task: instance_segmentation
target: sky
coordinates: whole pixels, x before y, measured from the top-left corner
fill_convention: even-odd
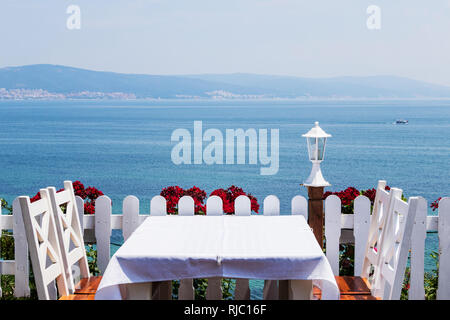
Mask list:
[[[159,74],[249,73],[314,77],[395,75],[450,86],[450,0],[338,0],[129,0],[125,1],[91,0],[0,0],[0,67],[45,63],[124,73]],[[65,25],[70,15],[66,11],[71,4],[80,7],[80,29],[71,30]],[[369,15],[366,10],[371,4],[380,8],[380,29],[371,30],[366,26]]]

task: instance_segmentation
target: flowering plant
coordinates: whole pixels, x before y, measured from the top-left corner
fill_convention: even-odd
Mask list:
[[[178,202],[182,196],[190,196],[193,198],[195,206],[195,214],[206,214],[206,206],[204,202],[206,198],[206,192],[203,190],[195,186],[186,190],[178,186],[170,186],[163,189],[160,194],[162,196],[166,199],[167,213],[170,214],[178,214]],[[256,198],[248,193],[248,194],[241,188],[234,186],[232,186],[227,189],[216,189],[209,195],[211,196],[215,195],[220,197],[223,202],[223,209],[226,214],[234,214],[234,201],[238,196],[243,195],[249,197],[251,204],[251,210],[255,213],[259,213],[259,205]]]
[[[178,186],[168,186],[170,187],[163,188],[160,194],[162,196],[166,199],[167,214],[178,214],[178,202],[182,196],[190,196],[194,199],[195,208],[194,210],[195,214],[206,214],[206,208],[203,202],[206,197],[206,192],[198,187],[194,186],[191,188],[186,190]]]
[[[430,206],[432,209],[432,211],[434,211],[438,209],[439,207],[439,202],[442,198],[443,197],[439,197],[439,198],[435,200],[435,201],[430,204]]]
[[[103,192],[94,187],[85,188],[83,184],[79,181],[72,182],[75,195],[80,197],[85,200],[84,205],[84,214],[95,214],[95,200],[100,196],[104,195]],[[41,199],[39,191],[35,196],[30,199],[30,203]],[[57,190],[58,193],[64,190],[64,188]]]
[[[223,203],[223,210],[226,214],[230,215],[235,213],[234,203],[236,198],[241,195],[247,196],[251,202],[251,210],[255,213],[259,213],[259,205],[257,201],[257,198],[250,194],[243,191],[243,189],[233,185],[227,189],[217,189],[212,192],[209,196],[218,196],[222,199]]]
[[[376,190],[375,188],[364,190],[359,191],[359,190],[353,187],[348,187],[347,189],[335,192],[326,191],[323,196],[324,201],[329,195],[335,195],[339,197],[341,201],[342,209],[342,214],[353,214],[353,207],[354,201],[359,195],[363,195],[369,198],[370,202],[372,207],[373,206],[376,194]],[[390,190],[390,186],[386,186],[385,189]]]

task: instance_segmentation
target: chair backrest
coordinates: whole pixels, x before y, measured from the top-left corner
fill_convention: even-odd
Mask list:
[[[57,192],[54,187],[47,188],[50,196],[53,213],[54,213],[56,229],[58,235],[59,243],[61,250],[61,255],[64,267],[65,275],[70,294],[75,292],[75,283],[72,270],[75,267],[80,269],[75,269],[77,275],[79,274],[80,278],[89,278],[90,276],[84,242],[83,233],[80,221],[72,182],[70,181],[64,181],[64,190]]]
[[[389,210],[389,206],[392,195],[392,191],[390,192],[385,190],[386,185],[386,181],[380,180],[378,182],[375,199],[373,204],[371,220],[369,231],[361,273],[361,277],[368,278],[370,283],[372,284],[374,277],[369,278],[370,274],[375,273],[379,264],[380,256],[380,245],[382,232],[385,226],[386,220]]]
[[[29,196],[23,196],[19,197],[19,201],[22,213],[30,255],[39,300],[56,300],[59,294],[61,296],[69,294],[67,282],[64,273],[64,266],[61,257],[61,252],[55,222],[54,215],[49,194],[47,189],[41,189],[40,192],[41,199],[31,203]],[[55,279],[58,287],[58,294],[54,285]]]
[[[401,293],[406,266],[411,245],[411,237],[419,201],[419,197],[410,197],[408,203],[401,199],[401,193],[393,189],[390,207],[382,237],[380,248],[380,258],[379,273],[374,284],[372,294],[385,300],[399,300]]]

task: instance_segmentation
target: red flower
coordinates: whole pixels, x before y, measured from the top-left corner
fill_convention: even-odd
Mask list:
[[[39,191],[35,196],[30,199],[31,204],[32,203],[36,201],[41,199]]]
[[[206,199],[206,192],[195,186],[187,190],[185,190],[178,186],[170,186],[163,189],[160,194],[162,196],[166,199],[166,208],[168,214],[177,214],[178,208],[177,208],[179,200],[183,196],[190,196],[193,198],[195,206],[195,214],[203,214],[206,212],[206,208],[204,204],[204,200]]]
[[[95,212],[95,205],[93,203],[87,202],[85,203],[84,204],[84,213],[87,214],[94,214]]]
[[[361,190],[361,194],[367,197],[368,197],[371,202],[372,206],[373,204],[375,199],[376,193],[376,189],[374,188],[370,189],[362,191]]]
[[[80,181],[74,181],[73,184],[74,193],[75,195],[88,200],[84,204],[84,214],[95,214],[95,201],[99,196],[104,195],[102,191],[99,190],[94,187],[88,187],[86,190],[84,186]],[[30,203],[41,199],[39,191],[35,196],[30,199]],[[58,193],[64,190],[64,188],[57,190]]]
[[[73,186],[75,195],[79,196],[83,199],[87,198],[86,197],[85,187],[84,186],[81,182],[77,180],[78,181],[73,182]]]
[[[100,196],[104,195],[102,191],[99,190],[94,187],[87,187],[89,188],[85,189],[85,196],[92,201],[94,201]]]
[[[213,191],[210,195],[211,196],[215,195],[220,197],[223,202],[223,211],[227,214],[235,214],[234,204],[235,200],[239,195],[244,195],[250,198],[251,204],[251,210],[256,213],[259,213],[259,205],[257,201],[256,197],[250,194],[246,194],[243,189],[233,185],[227,189],[217,189]]]
[[[430,207],[432,208],[432,211],[434,211],[438,209],[439,207],[439,201],[443,198],[441,197],[440,197],[437,199],[432,203],[431,203]]]

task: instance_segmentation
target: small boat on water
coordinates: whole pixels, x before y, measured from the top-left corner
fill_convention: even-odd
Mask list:
[[[408,124],[408,120],[400,119],[399,119],[395,121],[395,124]]]

